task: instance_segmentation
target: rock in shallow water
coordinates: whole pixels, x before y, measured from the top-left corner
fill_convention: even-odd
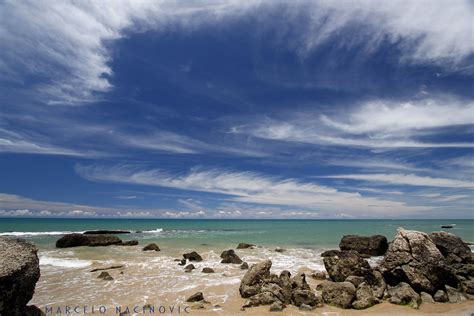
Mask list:
[[[204,297],[202,292],[196,292],[196,293],[192,295],[188,298],[187,297],[186,302],[197,302],[204,301]]]
[[[40,276],[39,261],[37,255],[37,248],[32,244],[22,240],[9,238],[0,236],[0,315],[26,315],[31,308],[26,306],[33,296],[36,283]]]
[[[160,251],[160,250],[159,246],[155,243],[151,243],[147,245],[141,250],[146,251]]]
[[[242,264],[243,262],[233,249],[229,249],[222,252],[220,256],[222,259],[221,263],[226,264],[230,263],[233,264]]]
[[[253,244],[243,243],[239,243],[237,247],[237,249],[244,249],[253,248],[256,246]]]
[[[73,234],[68,234],[64,236],[57,240],[56,245],[57,248],[63,248],[85,246],[89,246],[93,247],[98,246],[105,246],[121,244],[122,240],[116,236],[104,234],[92,235],[77,234],[75,233]]]
[[[201,256],[195,251],[191,251],[193,252],[183,254],[183,258],[190,261],[199,262],[203,260]]]

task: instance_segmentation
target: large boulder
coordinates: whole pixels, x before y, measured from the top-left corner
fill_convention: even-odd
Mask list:
[[[243,298],[248,298],[260,292],[262,286],[265,278],[270,275],[270,269],[273,263],[269,260],[266,260],[253,265],[248,269],[243,278],[240,285],[239,290],[240,293]]]
[[[368,262],[360,256],[357,252],[353,251],[344,251],[340,252],[333,256],[324,257],[323,260],[326,270],[332,280],[337,282],[341,282],[345,281],[347,277],[352,276],[366,276],[372,270]]]
[[[229,249],[222,252],[220,256],[222,259],[221,263],[225,264],[229,263],[236,264],[242,264],[243,262],[233,249]]]
[[[434,232],[429,235],[430,238],[447,261],[451,263],[469,263],[471,260],[471,251],[468,245],[460,238],[454,234],[441,231],[442,232]]]
[[[410,285],[404,282],[402,282],[397,285],[393,287],[388,286],[388,293],[390,297],[389,301],[394,304],[403,305],[409,305],[414,308],[418,309],[421,303],[421,299],[420,295],[411,288]]]
[[[427,234],[422,232],[404,230],[400,228],[398,231],[385,256],[378,268],[382,273],[385,280],[389,285],[394,286],[402,282],[408,283],[415,291],[419,292],[423,291],[428,293],[433,294],[439,289],[443,289],[446,284],[457,288],[458,280],[454,271],[447,263],[442,254]]]
[[[347,309],[352,307],[352,303],[355,297],[356,293],[356,289],[352,283],[348,282],[341,282],[323,281],[320,285],[322,292],[322,297],[325,303],[339,307]]]
[[[349,235],[345,235],[341,240],[339,245],[340,249],[344,251],[353,250],[361,254],[373,256],[379,256],[384,255],[388,248],[388,242],[386,237],[381,235],[367,236]]]
[[[25,241],[16,239],[12,239],[0,236],[0,315],[28,315],[29,309],[26,305],[32,299],[34,292],[36,283],[40,277],[39,260],[37,256],[37,248],[33,245]]]
[[[378,299],[374,296],[372,289],[368,283],[364,282],[357,287],[355,300],[352,304],[353,308],[358,309],[365,309],[370,307],[378,303]]]
[[[83,246],[89,246],[93,247],[96,246],[100,246],[117,245],[122,243],[122,240],[116,236],[104,234],[99,234],[95,235],[91,234],[80,234],[74,233],[65,235],[56,241],[56,248],[63,248]]]

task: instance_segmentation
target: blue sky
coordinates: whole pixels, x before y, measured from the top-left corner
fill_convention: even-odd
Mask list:
[[[241,1],[93,1],[72,2],[66,1],[5,1],[0,4],[0,216],[59,217],[263,218],[473,218],[474,49],[472,24],[473,6],[471,1],[392,1],[383,5],[373,1],[290,1]]]

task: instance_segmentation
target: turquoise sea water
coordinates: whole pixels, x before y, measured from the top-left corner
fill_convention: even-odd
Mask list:
[[[195,245],[235,245],[240,242],[247,242],[265,246],[275,246],[309,248],[329,248],[337,246],[342,236],[348,234],[370,235],[377,234],[385,235],[391,241],[398,227],[430,233],[430,232],[443,230],[440,226],[446,224],[455,224],[454,229],[444,229],[459,236],[465,241],[474,242],[474,220],[180,220],[158,219],[17,219],[8,218],[0,220],[0,235],[12,235],[30,240],[40,247],[54,247],[54,243],[63,233],[99,229],[119,229],[143,232],[119,236],[124,240],[135,239],[148,242],[157,241],[163,244],[191,247]]]

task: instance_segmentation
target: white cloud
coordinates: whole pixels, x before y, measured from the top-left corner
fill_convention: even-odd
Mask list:
[[[123,165],[110,167],[77,165],[76,170],[81,176],[89,180],[155,186],[214,193],[228,195],[230,201],[258,204],[300,207],[328,211],[343,210],[356,212],[363,209],[372,214],[388,214],[394,211],[398,213],[428,210],[426,207],[405,205],[403,202],[381,199],[373,197],[365,197],[358,193],[343,192],[331,187],[323,186],[314,183],[298,181],[294,179],[283,179],[252,172],[234,172],[222,170],[208,170],[192,169],[188,174],[172,175],[158,169],[141,169]]]
[[[427,177],[423,176],[419,176],[412,174],[348,174],[346,175],[339,175],[325,176],[325,178],[342,179],[346,179],[366,181],[373,182],[379,182],[397,185],[425,186],[432,187],[461,188],[465,188],[469,189],[474,188],[474,182],[455,179],[439,178]]]
[[[435,136],[442,133],[442,128],[456,126],[471,126],[474,122],[474,103],[461,101],[446,97],[442,97],[438,99],[429,99],[406,102],[399,102],[383,100],[373,101],[356,106],[346,113],[339,112],[337,117],[332,117],[316,112],[306,112],[297,114],[285,121],[266,119],[252,126],[234,127],[230,130],[234,133],[250,134],[259,138],[298,143],[332,145],[377,148],[474,148],[474,142],[431,142],[416,140],[420,136]]]
[[[0,67],[3,79],[21,82],[25,76],[43,76],[48,81],[36,87],[49,103],[68,103],[73,104],[95,100],[97,92],[108,92],[112,87],[108,77],[114,74],[110,64],[112,57],[110,43],[134,33],[149,30],[160,31],[171,25],[182,30],[191,30],[208,23],[224,23],[242,15],[256,15],[261,23],[269,22],[264,17],[268,10],[281,10],[282,3],[275,1],[200,1],[194,2],[146,1],[36,1],[32,2],[4,1],[0,3],[0,48],[2,52]],[[423,63],[431,62],[454,68],[472,54],[472,5],[469,1],[455,0],[448,3],[441,1],[392,1],[383,5],[370,1],[346,2],[325,1],[309,2],[291,2],[282,9],[288,12],[284,18],[290,29],[295,25],[301,28],[301,37],[295,47],[305,55],[331,38],[337,37],[346,30],[357,27],[357,36],[353,36],[342,44],[347,46],[364,44],[367,52],[375,50],[385,40],[398,46],[407,61]],[[310,17],[306,22],[302,22],[298,13],[306,13]]]

